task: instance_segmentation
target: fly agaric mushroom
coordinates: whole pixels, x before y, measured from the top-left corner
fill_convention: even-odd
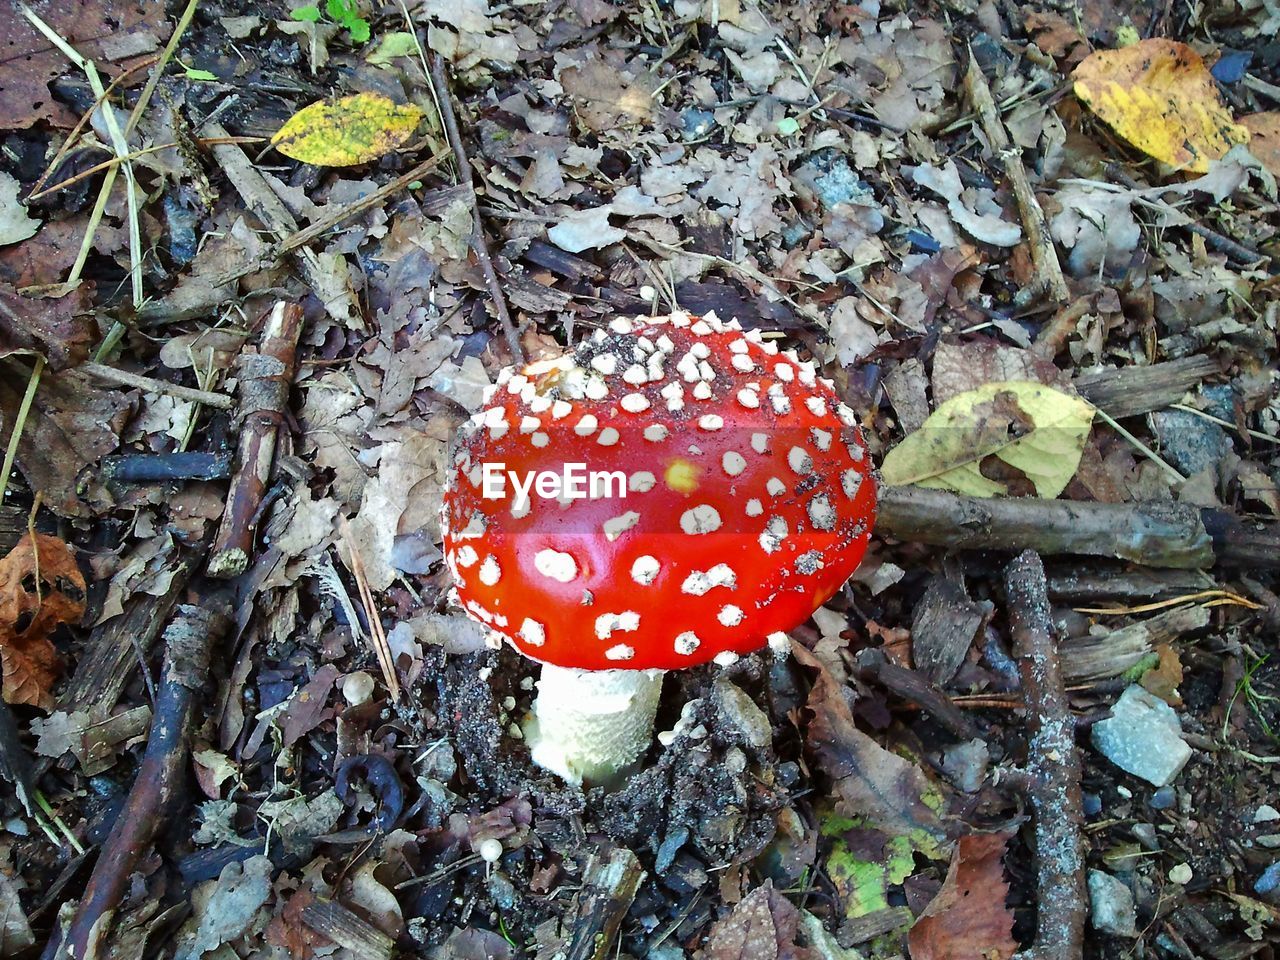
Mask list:
[[[668,317],[616,319],[569,354],[501,372],[484,409],[461,429],[441,513],[445,556],[464,610],[543,665],[534,711],[524,730],[535,762],[573,782],[608,783],[643,754],[650,741],[664,670],[731,660],[784,637],[841,588],[861,560],[873,522],[876,496],[867,453],[853,413],[814,367],[733,323],[676,313]]]

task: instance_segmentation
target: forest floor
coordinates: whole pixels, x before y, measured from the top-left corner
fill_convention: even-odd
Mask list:
[[[1280,13],[1265,0],[868,2],[359,0],[0,1],[0,445],[6,452],[0,506],[0,956],[88,957],[822,960],[1047,957],[1273,958],[1280,933],[1280,588],[1280,409],[1276,387],[1280,198]],[[532,765],[520,733],[537,668],[450,604],[438,519],[450,439],[507,364],[553,356],[621,316],[679,310],[734,319],[815,362],[858,416],[883,480],[884,508],[867,557],[849,585],[790,636],[793,649],[669,674],[652,751],[620,790],[580,790]],[[254,389],[253,369],[265,355],[290,373],[287,393]],[[270,316],[299,319],[296,338],[264,335]],[[336,121],[298,112],[319,101],[356,111]]]

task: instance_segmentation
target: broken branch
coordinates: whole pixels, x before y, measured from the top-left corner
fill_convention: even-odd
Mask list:
[[[237,455],[237,466],[207,569],[210,576],[227,579],[240,575],[247,568],[260,505],[273,464],[278,429],[287,407],[289,390],[295,371],[297,346],[303,323],[303,311],[298,305],[277,302],[268,321],[259,351],[242,353],[239,363],[240,434]]]

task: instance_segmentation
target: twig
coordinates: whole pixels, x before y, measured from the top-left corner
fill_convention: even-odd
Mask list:
[[[260,505],[273,464],[278,430],[288,406],[288,397],[296,366],[298,340],[303,326],[303,311],[299,305],[279,301],[273,308],[263,333],[261,347],[255,352],[246,351],[239,357],[239,438],[236,466],[223,515],[207,568],[209,576],[227,579],[238,576],[247,569]]]
[[[27,419],[45,366],[45,359],[37,354],[28,383],[14,420],[3,463],[0,467],[0,503],[3,501]]]
[[[1026,960],[1075,960],[1082,956],[1085,912],[1080,830],[1082,815],[1079,760],[1074,743],[1074,725],[1051,631],[1050,609],[1043,566],[1038,555],[1029,549],[1014,559],[1005,570],[1005,591],[1015,655],[1019,660],[1029,737],[1028,793],[1034,815],[1038,900],[1036,940],[1022,956]]]
[[[492,299],[494,311],[502,327],[510,351],[516,363],[523,366],[525,359],[502,286],[489,252],[473,182],[473,171],[463,143],[457,117],[453,108],[449,82],[443,58],[433,51],[429,56],[430,75],[443,128],[455,157],[460,182],[467,190],[467,202],[472,214],[473,230],[471,245],[479,263]]]
[[[893,693],[916,704],[926,713],[933,717],[959,739],[967,741],[983,737],[978,728],[948,697],[918,671],[904,668],[890,662],[879,648],[868,648],[859,652],[856,661],[860,673],[864,678],[874,680]]]
[[[220,409],[232,409],[235,405],[235,401],[231,396],[192,388],[129,372],[107,365],[91,361],[81,364],[78,369],[100,380],[120,385],[171,396],[178,399],[202,404]]]
[[[633,902],[645,873],[634,853],[622,846],[609,851],[607,856],[595,856],[587,870],[583,886],[576,899],[576,913],[572,916],[569,940],[564,953],[565,960],[610,960],[615,954],[614,946],[619,928]]]
[[[1188,479],[1163,459],[1102,409],[1096,409],[1096,415],[1140,452],[1145,457],[1159,467],[1174,483],[1183,483]]]
[[[970,49],[970,59],[965,81],[968,97],[986,135],[991,148],[1000,158],[1015,195],[1037,276],[1037,287],[1054,302],[1063,303],[1069,299],[1070,293],[1048,230],[1045,216],[1032,188],[1018,149],[1011,142],[994,101],[986,78]]]
[[[188,752],[188,728],[197,694],[208,679],[209,654],[229,623],[221,612],[205,607],[184,605],[165,633],[166,650],[162,679],[143,761],[127,799],[99,853],[98,860],[63,941],[55,930],[43,954],[45,960],[66,956],[81,960],[99,957],[109,938],[113,914],[121,903],[139,858],[150,849],[169,812],[166,808],[182,787]]]
[[[149,483],[190,480],[204,481],[228,478],[231,473],[231,459],[229,454],[224,453],[184,452],[162,454],[136,454],[104,458],[101,475],[104,482],[130,483]]]
[[[351,534],[350,525],[345,517],[340,517],[339,528],[347,550],[351,571],[356,583],[369,626],[369,636],[392,701],[399,702],[401,690],[392,653],[383,628],[355,538]]]

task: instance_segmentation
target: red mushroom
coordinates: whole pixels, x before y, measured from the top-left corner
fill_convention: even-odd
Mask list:
[[[572,781],[607,782],[641,755],[650,742],[663,671],[746,655],[794,628],[839,590],[861,561],[874,519],[875,491],[866,450],[853,413],[812,366],[733,323],[677,313],[665,318],[619,319],[563,357],[501,372],[490,404],[461,431],[443,507],[444,553],[464,609],[543,666],[533,717],[525,729],[536,762]]]

